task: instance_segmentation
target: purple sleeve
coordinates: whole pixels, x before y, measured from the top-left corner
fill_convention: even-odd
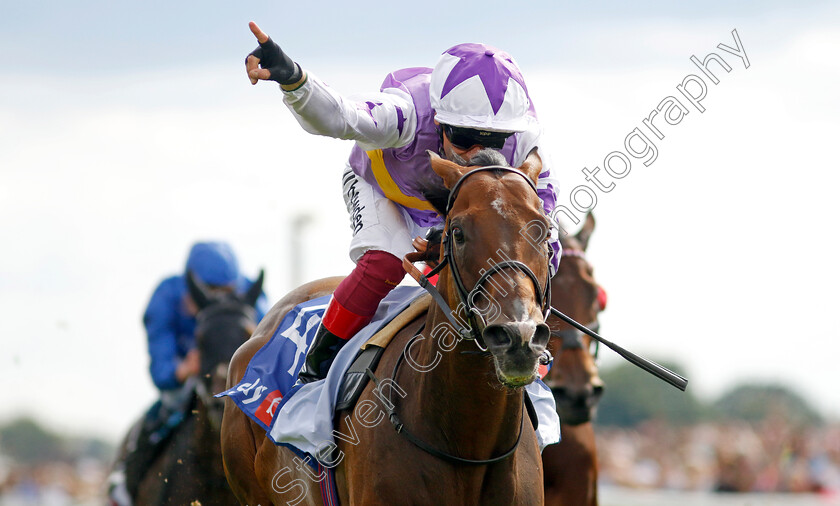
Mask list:
[[[554,209],[556,205],[556,194],[553,183],[548,183],[546,188],[538,188],[537,193],[539,197],[543,203],[543,208],[546,215],[549,215]],[[545,175],[549,174],[546,171]],[[544,176],[541,174],[541,178]]]
[[[545,214],[549,216],[555,208],[557,199],[553,183],[547,183],[546,188],[538,188],[537,192],[539,197],[542,201]],[[548,242],[552,251],[551,264],[551,277],[558,271],[561,255],[561,246],[559,242],[559,237],[556,236]],[[547,171],[541,175],[540,178],[549,177],[549,172]]]

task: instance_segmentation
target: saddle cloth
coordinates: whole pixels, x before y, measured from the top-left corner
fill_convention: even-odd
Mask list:
[[[267,437],[276,444],[290,447],[297,452],[314,456],[328,455],[335,446],[335,438],[353,441],[359,434],[344,435],[334,430],[333,417],[342,379],[364,344],[417,299],[427,293],[423,288],[400,286],[391,291],[381,303],[371,323],[356,334],[338,353],[325,379],[305,384],[297,382],[297,377],[330,298],[326,296],[302,303],[286,315],[269,341],[252,358],[241,381],[235,386],[216,395],[230,397],[241,410],[266,431]],[[539,422],[537,435],[541,449],[560,440],[560,424],[551,390],[538,379],[526,388],[536,410]]]

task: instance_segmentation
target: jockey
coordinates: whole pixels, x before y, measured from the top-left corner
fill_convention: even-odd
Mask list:
[[[151,376],[155,385],[163,394],[181,387],[189,377],[199,373],[199,358],[195,349],[195,331],[197,307],[187,292],[186,272],[191,272],[201,281],[212,289],[235,291],[243,294],[250,286],[252,282],[240,274],[237,259],[230,245],[224,242],[200,242],[193,245],[188,256],[185,273],[166,278],[156,288],[144,313],[143,321],[147,333]],[[262,293],[256,304],[258,321],[265,315],[267,308],[267,297]]]
[[[184,273],[166,278],[156,288],[145,311],[143,319],[147,334],[150,359],[150,371],[154,384],[160,391],[160,398],[148,409],[140,423],[133,427],[125,442],[126,454],[117,461],[109,478],[108,494],[113,505],[131,505],[144,475],[162,445],[181,422],[192,405],[194,384],[190,379],[200,372],[200,358],[196,349],[195,334],[197,306],[189,294],[185,273],[190,272],[211,290],[245,293],[253,283],[240,273],[237,259],[230,245],[224,242],[200,242],[191,246]],[[266,314],[267,300],[264,292],[258,299],[255,307],[258,321]]]
[[[249,24],[260,45],[246,58],[246,69],[252,85],[263,79],[279,82],[285,103],[306,132],[355,141],[343,177],[343,191],[353,233],[349,255],[357,266],[336,288],[299,377],[303,383],[323,378],[336,351],[372,318],[380,302],[403,278],[402,256],[415,250],[412,241],[443,221],[437,210],[430,204],[428,196],[446,191],[442,181],[431,168],[427,149],[465,166],[476,153],[486,148],[498,151],[513,168],[519,166],[536,147],[544,165],[537,187],[546,215],[555,208],[557,184],[550,178],[550,162],[541,144],[541,129],[519,68],[508,53],[479,43],[459,44],[445,51],[434,69],[419,67],[396,70],[386,77],[379,92],[350,101],[301,68],[253,22]],[[556,270],[560,250],[556,234],[552,234],[552,275]]]

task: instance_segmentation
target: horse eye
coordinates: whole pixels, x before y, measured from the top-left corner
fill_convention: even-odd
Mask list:
[[[457,227],[453,227],[451,233],[456,242],[460,243],[464,243],[465,237],[463,231],[461,228],[456,226]]]

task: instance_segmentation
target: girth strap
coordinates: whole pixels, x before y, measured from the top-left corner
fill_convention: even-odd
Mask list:
[[[488,465],[497,463],[510,457],[516,450],[520,442],[524,426],[524,413],[521,419],[520,429],[516,440],[512,447],[503,454],[499,456],[489,459],[482,459],[476,460],[463,458],[443,452],[424,442],[408,430],[404,425],[395,411],[395,406],[392,404],[386,407],[389,418],[397,433],[404,437],[413,444],[424,451],[438,458],[455,464],[466,465]],[[367,369],[366,373],[379,389],[380,384],[379,380],[371,370]]]
[[[499,462],[511,456],[516,450],[520,442],[524,426],[525,411],[531,413],[525,405],[522,415],[519,432],[513,446],[501,455],[488,459],[467,459],[446,453],[435,448],[423,441],[406,429],[403,423],[396,412],[396,406],[389,397],[384,403],[389,419],[397,433],[404,437],[417,447],[434,456],[455,464],[466,465],[487,465]],[[391,380],[396,382],[397,372],[406,353],[401,353],[395,365]],[[369,367],[365,372],[379,390],[380,381]],[[407,350],[420,334],[413,337],[406,345]],[[527,391],[522,394],[527,397]]]

